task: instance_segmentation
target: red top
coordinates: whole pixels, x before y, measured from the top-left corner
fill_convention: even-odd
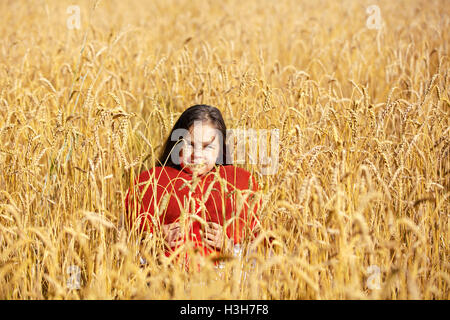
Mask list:
[[[256,212],[262,201],[257,201],[254,192],[258,191],[258,185],[252,175],[244,169],[230,165],[220,166],[215,167],[207,173],[199,177],[197,184],[189,172],[168,167],[155,167],[140,174],[137,184],[140,189],[130,188],[127,193],[125,200],[126,213],[131,227],[136,227],[138,231],[152,232],[156,224],[169,224],[180,220],[181,209],[186,207],[186,224],[187,236],[201,252],[207,255],[217,251],[208,248],[202,243],[200,234],[201,226],[201,221],[218,223],[223,226],[224,222],[228,222],[226,229],[226,235],[236,243],[240,243],[244,238],[254,232],[254,228],[257,223]],[[142,202],[129,201],[130,192],[135,192],[138,196],[133,199],[140,199],[143,193]],[[136,202],[138,209],[134,214],[133,207]],[[170,255],[170,249],[166,249],[166,256]]]

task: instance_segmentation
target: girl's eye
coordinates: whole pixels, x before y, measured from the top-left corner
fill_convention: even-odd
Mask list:
[[[214,149],[214,147],[211,143],[210,145],[206,146],[207,149]]]

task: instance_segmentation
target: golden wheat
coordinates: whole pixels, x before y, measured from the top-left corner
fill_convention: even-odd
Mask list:
[[[80,0],[81,29],[67,29],[69,1],[47,1],[46,6],[24,1],[0,2],[2,37],[0,44],[0,183],[0,298],[5,299],[440,299],[450,299],[449,228],[450,147],[449,132],[449,16],[441,14],[446,8],[445,0],[378,1],[383,25],[379,30],[368,29],[365,1],[300,2],[292,0],[207,2],[203,0],[107,2]],[[142,234],[130,230],[124,215],[124,197],[139,173],[152,167],[177,117],[190,105],[203,103],[220,108],[229,129],[280,129],[279,163],[275,175],[264,175],[262,165],[251,164],[248,153],[243,164],[257,179],[261,191],[249,202],[246,191],[228,190],[241,209],[246,202],[252,209],[261,199],[259,234],[253,243],[243,243],[247,253],[238,259],[228,252],[213,259],[201,259],[188,242],[178,253],[188,253],[203,271],[185,270],[175,256],[165,257],[161,232]],[[185,220],[195,206],[192,197],[180,202]],[[158,212],[163,215],[169,199],[164,196]],[[216,261],[222,261],[224,269],[213,268]],[[215,190],[206,189],[204,200]],[[142,197],[137,197],[135,205],[141,205]],[[218,179],[223,190],[230,188]],[[272,238],[271,247],[263,240]]]

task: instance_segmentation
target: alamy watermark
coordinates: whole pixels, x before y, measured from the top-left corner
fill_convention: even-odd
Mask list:
[[[67,268],[66,272],[69,276],[66,282],[66,287],[71,290],[76,290],[80,289],[81,279],[81,271],[79,267],[75,265],[71,265]]]
[[[381,273],[380,268],[376,265],[372,265],[367,268],[367,272],[370,276],[367,278],[366,283],[367,288],[371,290],[380,290],[381,288]]]
[[[273,129],[269,130],[263,129],[242,129],[234,128],[226,130],[226,139],[225,143],[227,147],[227,154],[223,155],[223,150],[221,150],[217,158],[217,163],[230,163],[241,164],[245,163],[247,156],[249,164],[259,164],[261,174],[266,175],[271,175],[277,173],[279,158],[279,129]],[[181,161],[180,152],[184,145],[191,140],[191,132],[186,129],[179,128],[174,130],[170,136],[171,141],[178,141],[171,153],[171,159],[174,164],[180,165]],[[192,132],[200,132],[203,125],[202,121],[194,121]],[[221,130],[215,129],[215,135],[221,145],[225,142]]]
[[[378,5],[371,5],[366,8],[366,13],[370,15],[369,16],[366,21],[366,27],[369,29],[374,29],[378,30],[382,28],[383,21],[381,17],[381,11]]]
[[[77,5],[72,5],[67,7],[66,12],[69,16],[66,21],[66,24],[67,28],[71,30],[76,29],[80,29],[81,27],[81,10],[79,6]]]

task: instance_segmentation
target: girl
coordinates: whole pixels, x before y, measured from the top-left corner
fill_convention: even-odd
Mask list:
[[[134,186],[129,189],[125,201],[126,213],[131,227],[140,232],[161,232],[166,244],[165,253],[168,257],[181,245],[191,243],[203,255],[217,254],[221,252],[230,252],[246,239],[256,234],[255,227],[258,222],[256,213],[261,203],[254,195],[258,190],[258,184],[248,171],[230,164],[231,160],[226,145],[226,127],[221,113],[217,108],[206,105],[194,105],[183,112],[175,124],[165,144],[157,166],[140,174]]]

